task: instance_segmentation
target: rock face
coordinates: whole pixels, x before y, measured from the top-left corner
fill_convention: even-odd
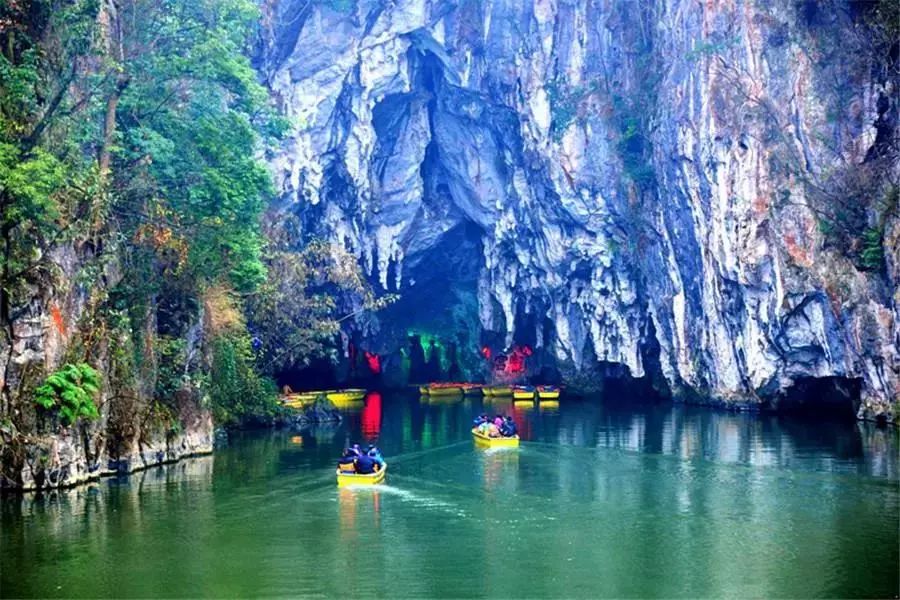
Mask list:
[[[0,340],[0,379],[4,391],[0,422],[0,488],[32,490],[68,487],[108,474],[133,472],[151,466],[172,462],[186,456],[212,452],[213,421],[210,411],[190,389],[177,392],[174,410],[161,411],[154,406],[154,390],[158,367],[148,358],[154,355],[147,347],[134,349],[134,337],[149,345],[154,336],[156,320],[148,317],[144,331],[132,336],[111,333],[105,320],[97,315],[96,308],[121,278],[115,264],[108,265],[95,285],[82,284],[78,276],[93,258],[90,250],[70,244],[58,246],[51,261],[58,267],[56,285],[31,285],[25,299],[14,306],[15,319],[2,325],[10,332]],[[70,428],[39,414],[27,390],[32,390],[48,374],[70,359],[72,347],[91,348],[89,362],[99,371],[102,387],[96,402],[100,418],[93,421],[80,420]],[[117,370],[123,361],[113,360],[113,353],[143,354],[148,363],[139,372],[127,374]],[[189,329],[188,354],[197,354],[202,341],[199,322]]]
[[[569,375],[613,362],[637,378],[651,372],[663,378],[676,396],[743,403],[776,402],[797,381],[830,377],[859,385],[858,416],[893,420],[900,391],[898,344],[896,218],[884,228],[887,274],[858,270],[846,249],[826,242],[817,189],[827,192],[834,173],[870,162],[877,142],[897,138],[897,85],[864,50],[866,31],[857,7],[839,3],[669,0],[654,2],[436,0],[358,1],[271,0],[267,6],[257,66],[294,128],[270,162],[282,198],[275,212],[300,214],[307,235],[324,236],[353,250],[381,287],[421,306],[428,277],[463,254],[445,248],[462,233],[475,249],[449,305],[474,296],[481,336],[494,335],[508,345],[527,338]],[[876,177],[869,187],[871,194],[883,194],[885,181]],[[368,322],[365,331],[377,344],[379,324]]]

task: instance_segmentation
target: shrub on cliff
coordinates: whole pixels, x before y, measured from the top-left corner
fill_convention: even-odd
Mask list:
[[[65,365],[57,371],[48,376],[44,384],[35,389],[34,402],[43,409],[57,412],[63,425],[70,426],[76,422],[79,418],[96,419],[99,415],[94,399],[100,389],[99,373],[89,365],[84,363]]]

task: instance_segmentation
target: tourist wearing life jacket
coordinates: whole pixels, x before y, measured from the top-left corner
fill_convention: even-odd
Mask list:
[[[348,448],[344,450],[344,451],[338,463],[338,467],[341,472],[348,473],[352,473],[356,472],[356,468],[355,464],[357,456]]]
[[[374,458],[364,454],[357,457],[355,465],[357,474],[370,474],[374,473],[378,470],[378,466]]]
[[[366,455],[371,458],[375,461],[375,462],[379,470],[383,468],[384,462],[383,456],[378,448],[373,445],[369,445]]]

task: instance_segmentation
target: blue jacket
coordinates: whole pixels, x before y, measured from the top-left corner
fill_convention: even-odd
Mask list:
[[[375,468],[376,462],[373,458],[366,455],[362,455],[356,459],[356,472],[362,474],[370,474],[375,472],[377,470]]]

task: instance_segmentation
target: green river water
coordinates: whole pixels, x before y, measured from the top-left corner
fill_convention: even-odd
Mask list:
[[[347,408],[340,426],[300,432],[260,432],[235,436],[215,454],[58,493],[3,498],[0,543],[0,595],[52,597],[293,596],[318,597],[889,597],[898,595],[898,446],[896,432],[855,423],[816,423],[664,405],[632,405],[564,399],[559,405],[451,399],[437,401],[387,394]],[[333,466],[342,445],[376,438],[390,464],[387,483],[375,489],[337,489]],[[482,450],[472,446],[470,421],[481,410],[514,413],[524,441],[519,450]]]

